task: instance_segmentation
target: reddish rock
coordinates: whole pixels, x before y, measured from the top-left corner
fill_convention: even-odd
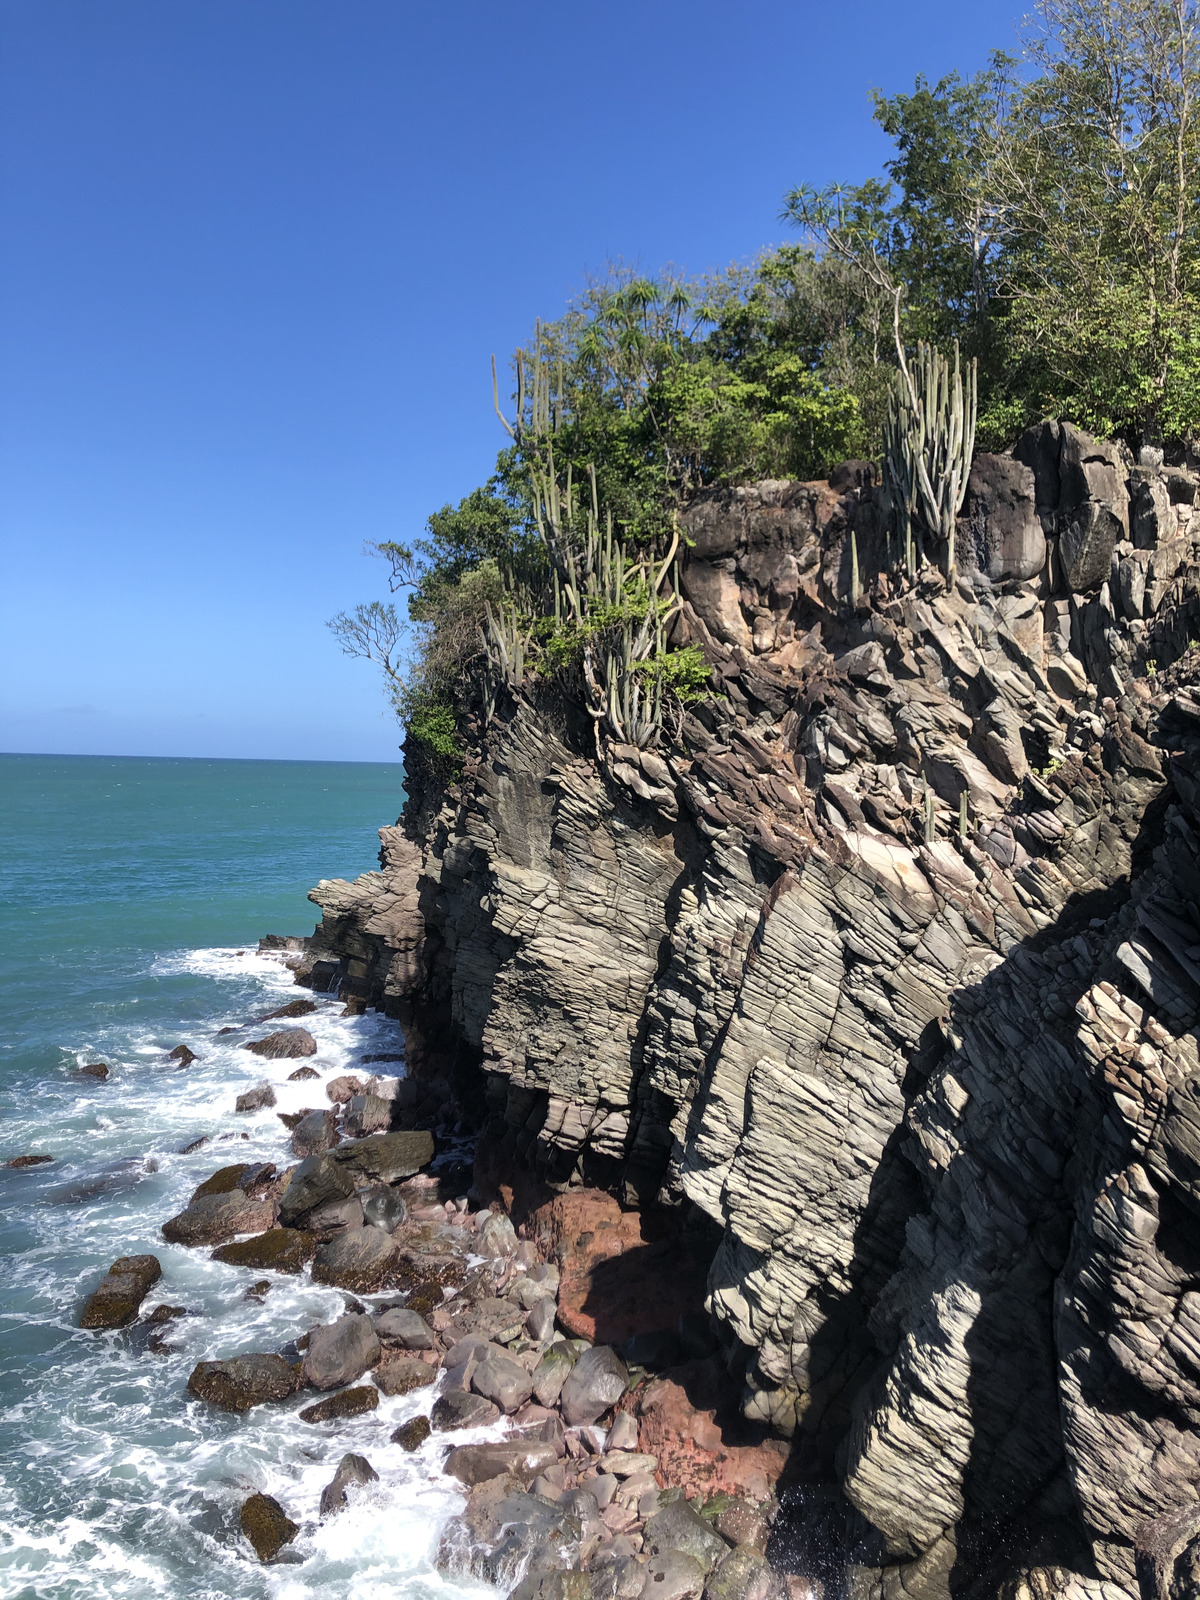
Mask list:
[[[709,1260],[691,1254],[680,1239],[674,1223],[651,1212],[624,1211],[614,1197],[602,1191],[582,1189],[560,1194],[531,1212],[526,1226],[547,1259],[559,1261],[561,1278],[557,1320],[564,1329],[591,1342],[618,1345],[634,1334],[676,1330],[682,1313],[695,1311],[703,1302]]]
[[[679,1366],[651,1382],[631,1398],[638,1416],[638,1449],[657,1458],[659,1483],[683,1488],[689,1497],[724,1492],[759,1502],[767,1496],[783,1469],[784,1457],[770,1446],[734,1442],[746,1425],[740,1417],[729,1379],[716,1359]]]

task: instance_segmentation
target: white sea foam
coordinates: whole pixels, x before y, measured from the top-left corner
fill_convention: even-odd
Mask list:
[[[389,1439],[396,1426],[432,1405],[434,1389],[382,1400],[373,1414],[314,1427],[297,1419],[311,1395],[234,1418],[188,1398],[186,1380],[197,1360],[276,1348],[344,1309],[344,1296],[307,1279],[235,1269],[161,1239],[160,1226],[215,1167],[234,1160],[291,1158],[278,1113],[327,1103],[322,1083],[358,1065],[361,1055],[397,1052],[396,1025],[378,1016],[345,1017],[332,1000],[304,1018],[243,1026],[304,992],[278,957],[216,949],[191,951],[155,962],[146,977],[169,984],[187,979],[188,1010],[164,1039],[162,1020],[144,1022],[132,1006],[77,1041],[76,1062],[106,1060],[113,1074],[104,1084],[63,1073],[16,1111],[5,1144],[52,1154],[53,1165],[0,1174],[5,1252],[0,1321],[9,1397],[4,1423],[11,1440],[0,1486],[0,1596],[84,1600],[186,1596],[200,1600],[417,1599],[490,1590],[440,1578],[431,1560],[444,1521],[462,1502],[457,1486],[439,1470],[446,1441],[435,1438],[410,1455]],[[191,1314],[173,1324],[168,1354],[151,1354],[136,1329],[94,1336],[75,1327],[80,1303],[117,1255],[157,1254],[164,1272],[146,1304],[185,1305]],[[261,1566],[238,1531],[238,1508],[253,1489],[274,1495],[302,1530],[280,1564]],[[321,1490],[349,1450],[366,1456],[381,1476],[347,1510],[322,1521],[317,1513]],[[247,1039],[287,1026],[304,1026],[318,1041],[318,1054],[304,1061],[265,1061],[243,1048]],[[234,1113],[235,1095],[265,1079],[275,1088],[278,1106],[247,1115]],[[166,1048],[186,1042],[200,1058],[183,1071],[164,1059]],[[245,1300],[246,1287],[260,1276],[273,1279],[263,1302]],[[314,1066],[322,1080],[288,1081],[298,1064]],[[459,1440],[497,1436],[485,1429]]]

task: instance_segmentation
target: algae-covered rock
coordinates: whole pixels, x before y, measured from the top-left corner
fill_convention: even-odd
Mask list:
[[[244,1502],[240,1516],[242,1530],[262,1562],[271,1562],[282,1548],[293,1540],[299,1531],[298,1525],[290,1520],[277,1501],[272,1497],[257,1492]]]

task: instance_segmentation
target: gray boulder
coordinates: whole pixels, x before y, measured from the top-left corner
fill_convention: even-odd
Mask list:
[[[550,1337],[554,1330],[557,1308],[555,1300],[549,1297],[544,1297],[536,1302],[526,1317],[525,1328],[529,1338],[540,1345]]]
[[[180,1213],[162,1225],[161,1234],[169,1242],[190,1246],[223,1244],[238,1235],[261,1233],[272,1227],[275,1221],[275,1206],[270,1202],[253,1201],[239,1188],[224,1193],[203,1195]]]
[[[431,1350],[436,1346],[433,1332],[420,1314],[408,1308],[395,1307],[375,1318],[376,1333],[383,1343],[398,1345],[402,1348],[412,1350]]]
[[[533,1391],[533,1383],[529,1371],[518,1362],[498,1349],[491,1349],[477,1366],[471,1381],[475,1391],[494,1403],[506,1414],[514,1412],[529,1399]]]
[[[253,1353],[221,1361],[204,1361],[197,1364],[189,1378],[187,1387],[190,1394],[230,1412],[241,1413],[257,1405],[286,1398],[303,1387],[304,1381],[301,1371],[276,1354]]]
[[[974,459],[968,483],[965,512],[975,566],[993,582],[1033,579],[1041,571],[1046,559],[1046,539],[1036,507],[1034,474],[1028,466],[1012,457],[980,452]],[[965,559],[969,551],[963,548],[961,556]]]
[[[374,1382],[384,1395],[393,1396],[407,1394],[418,1388],[432,1385],[438,1377],[436,1368],[417,1357],[392,1352],[375,1367],[373,1375]]]
[[[541,1406],[553,1406],[558,1402],[564,1385],[577,1359],[575,1349],[565,1341],[559,1341],[550,1347],[533,1373],[533,1392]]]
[[[464,1389],[448,1389],[440,1395],[433,1405],[430,1421],[436,1431],[455,1431],[460,1429],[487,1426],[499,1420],[501,1412],[495,1404],[481,1395]]]
[[[247,1113],[276,1106],[276,1096],[273,1088],[268,1082],[263,1082],[236,1097],[235,1111],[239,1113]]]
[[[133,1321],[146,1295],[161,1276],[161,1265],[155,1256],[145,1255],[117,1259],[110,1267],[106,1276],[89,1297],[81,1314],[80,1327],[90,1329],[109,1329],[122,1327]]]
[[[304,1380],[317,1389],[328,1390],[352,1383],[380,1361],[382,1349],[370,1317],[364,1314],[347,1314],[332,1324],[312,1329],[302,1365]]]
[[[375,1228],[363,1227],[345,1232],[329,1240],[317,1251],[312,1271],[316,1281],[362,1294],[375,1293],[384,1288],[394,1268],[398,1252],[393,1237]]]
[[[354,1172],[384,1183],[391,1184],[416,1174],[433,1159],[435,1148],[432,1132],[416,1130],[375,1134],[340,1145],[332,1158]]]
[[[527,1484],[558,1459],[553,1446],[545,1444],[522,1444],[497,1443],[458,1446],[449,1451],[444,1464],[444,1472],[470,1487],[500,1476],[511,1476]]]
[[[705,1590],[706,1568],[692,1556],[682,1551],[669,1549],[653,1555],[644,1567],[644,1594],[653,1596],[655,1600],[698,1600]]]
[[[492,1258],[501,1258],[512,1254],[515,1250],[518,1242],[515,1229],[510,1219],[501,1213],[492,1212],[480,1227],[476,1237],[479,1254]]]
[[[585,1351],[574,1365],[561,1388],[561,1406],[564,1419],[571,1427],[590,1425],[620,1400],[628,1388],[628,1371],[624,1363],[611,1347],[601,1345]]]
[[[345,1129],[348,1135],[358,1137],[386,1130],[390,1127],[393,1105],[390,1099],[368,1092],[364,1094],[354,1095],[347,1101],[344,1116]]]
[[[293,1171],[279,1202],[279,1219],[286,1226],[294,1226],[320,1205],[344,1199],[353,1194],[354,1184],[352,1174],[328,1153],[314,1153],[303,1160]]]
[[[320,1515],[325,1516],[343,1509],[347,1503],[347,1489],[352,1486],[361,1485],[378,1480],[379,1475],[363,1456],[348,1452],[342,1457],[334,1477],[322,1491],[320,1502]]]
[[[339,1143],[338,1121],[336,1112],[317,1109],[307,1111],[293,1129],[291,1140],[294,1153],[301,1159],[328,1151]]]
[[[317,1042],[305,1028],[280,1030],[256,1041],[247,1042],[244,1048],[266,1059],[291,1059],[312,1056],[317,1053]]]
[[[773,1573],[763,1555],[748,1546],[742,1546],[724,1555],[708,1577],[704,1592],[705,1600],[766,1600],[773,1588]]]
[[[669,1552],[684,1552],[695,1560],[706,1574],[725,1556],[729,1548],[726,1542],[692,1507],[686,1500],[681,1498],[660,1510],[646,1522],[644,1533],[645,1549],[652,1555],[664,1555]]]

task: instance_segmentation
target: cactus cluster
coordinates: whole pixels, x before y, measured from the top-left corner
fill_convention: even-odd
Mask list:
[[[977,411],[977,364],[973,358],[963,370],[956,340],[952,363],[933,346],[919,342],[914,362],[904,362],[895,374],[884,431],[885,478],[892,504],[897,547],[894,557],[912,577],[925,554],[922,532],[945,545],[947,578],[953,578],[956,563],[955,540],[956,519],[964,500],[973,452]]]
[[[553,384],[550,364],[536,348],[527,378],[525,361],[517,359],[517,418],[505,419],[496,393],[496,412],[528,463],[533,514],[545,560],[540,570],[502,571],[506,594],[498,608],[488,605],[483,640],[488,662],[484,712],[490,717],[502,686],[518,690],[538,649],[539,621],[551,623],[556,640],[569,646],[551,662],[585,705],[596,730],[597,748],[602,730],[615,741],[647,749],[660,738],[669,697],[660,674],[644,669],[667,654],[667,628],[679,609],[676,561],[680,540],[676,527],[666,552],[647,550],[632,555],[616,536],[611,513],[602,514],[594,466],[582,486],[569,463],[561,470],[554,451],[560,416],[559,384]]]

